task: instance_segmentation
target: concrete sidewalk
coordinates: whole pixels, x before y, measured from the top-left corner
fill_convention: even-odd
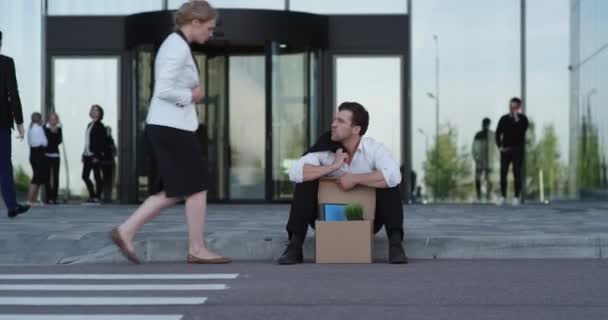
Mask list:
[[[487,258],[491,259],[510,258],[604,258],[608,253],[608,202],[596,203],[571,202],[555,204],[549,206],[531,205],[516,207],[498,207],[490,205],[406,206],[406,250],[410,258]],[[10,221],[4,214],[0,217],[0,264],[57,264],[111,262],[126,263],[109,239],[109,230],[124,219],[134,210],[135,206],[104,205],[100,206],[61,205],[55,206],[35,207],[26,214]],[[282,253],[286,242],[284,227],[288,216],[288,205],[210,205],[206,230],[206,239],[211,248],[238,261],[272,261]],[[142,229],[136,238],[137,253],[148,261],[184,261],[187,250],[187,234],[183,207],[177,207],[167,211]],[[374,257],[380,261],[386,261],[387,249],[385,234],[382,230],[375,238]],[[305,247],[305,259],[310,261],[314,256],[314,231],[310,231]]]

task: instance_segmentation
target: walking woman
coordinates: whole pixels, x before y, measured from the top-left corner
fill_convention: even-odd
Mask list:
[[[59,183],[60,161],[60,157],[59,146],[62,142],[63,138],[61,125],[59,123],[59,119],[57,114],[53,112],[48,117],[48,121],[44,129],[47,137],[48,143],[45,155],[48,168],[48,176],[49,178],[46,185],[47,204],[57,204],[57,200]]]
[[[31,116],[31,123],[27,133],[28,143],[30,147],[30,155],[29,159],[32,169],[33,174],[28,193],[28,200],[29,204],[34,204],[38,202],[38,197],[40,186],[46,184],[48,180],[48,165],[46,161],[45,153],[48,141],[43,128],[43,122],[42,115],[38,112],[34,112]]]
[[[86,184],[89,195],[88,203],[98,203],[102,192],[103,184],[101,173],[101,159],[103,159],[106,150],[107,136],[105,127],[102,122],[104,112],[101,106],[95,104],[91,106],[89,115],[92,120],[87,126],[85,134],[85,147],[82,158],[83,166],[82,178]],[[90,177],[91,170],[94,173],[95,187],[91,181]]]
[[[162,210],[172,206],[185,198],[185,206],[189,237],[189,250],[186,261],[190,263],[203,264],[230,263],[230,259],[210,251],[205,245],[203,235],[206,210],[208,182],[207,165],[204,160],[202,150],[195,134],[198,124],[195,104],[201,101],[204,96],[200,86],[198,67],[189,47],[192,43],[203,44],[211,37],[215,27],[217,12],[205,1],[197,0],[183,3],[175,15],[176,31],[168,36],[159,48],[155,62],[155,78],[154,91],[147,118],[146,132],[157,164],[157,168],[162,184],[161,191],[147,198],[141,206],[123,223],[111,231],[112,240],[132,263],[141,263],[134,251],[133,240],[135,233],[147,222],[158,215]]]

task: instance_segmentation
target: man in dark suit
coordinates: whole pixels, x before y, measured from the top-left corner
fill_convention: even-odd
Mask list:
[[[19,96],[14,63],[12,58],[0,54],[0,187],[3,199],[8,211],[8,217],[13,218],[29,210],[29,206],[21,205],[17,203],[13,177],[13,169],[11,159],[11,132],[14,127],[15,122],[17,125],[18,137],[21,141],[24,137],[23,118],[21,104]],[[2,45],[2,33],[0,30],[0,50]]]

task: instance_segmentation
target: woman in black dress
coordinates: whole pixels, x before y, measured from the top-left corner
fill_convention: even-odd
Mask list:
[[[86,184],[89,195],[88,203],[98,203],[101,195],[103,183],[101,173],[101,161],[106,151],[106,129],[102,122],[104,112],[101,106],[95,104],[91,106],[89,114],[92,120],[87,126],[85,134],[85,149],[82,158],[83,167],[82,178]],[[90,177],[91,170],[94,173],[95,187],[91,181]]]
[[[47,137],[48,143],[45,154],[47,161],[49,178],[46,185],[46,195],[48,204],[57,204],[57,200],[59,183],[60,161],[60,155],[59,146],[62,142],[63,138],[61,124],[60,126],[58,115],[54,112],[49,114],[47,123],[44,129]]]
[[[162,185],[161,191],[147,198],[143,204],[121,225],[113,229],[111,235],[112,239],[126,257],[134,263],[141,263],[134,251],[132,240],[138,229],[165,209],[174,205],[185,198],[189,238],[189,251],[186,259],[188,263],[207,264],[230,263],[230,259],[219,255],[209,250],[204,243],[203,233],[206,211],[208,180],[207,166],[195,132],[198,127],[196,104],[200,102],[204,96],[199,83],[199,74],[198,67],[190,49],[190,43],[204,44],[213,34],[217,13],[205,0],[185,2],[178,10],[175,17],[175,31],[166,38],[158,50],[155,60],[155,76],[154,91],[147,118],[146,131],[157,166]]]

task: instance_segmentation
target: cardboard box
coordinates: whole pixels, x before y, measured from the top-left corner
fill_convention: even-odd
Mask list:
[[[376,192],[374,188],[359,186],[347,192],[341,190],[336,183],[336,179],[328,178],[320,179],[318,195],[320,210],[324,204],[342,204],[359,203],[363,208],[363,221],[316,221],[315,243],[316,251],[316,263],[372,263],[373,223],[375,212]]]

